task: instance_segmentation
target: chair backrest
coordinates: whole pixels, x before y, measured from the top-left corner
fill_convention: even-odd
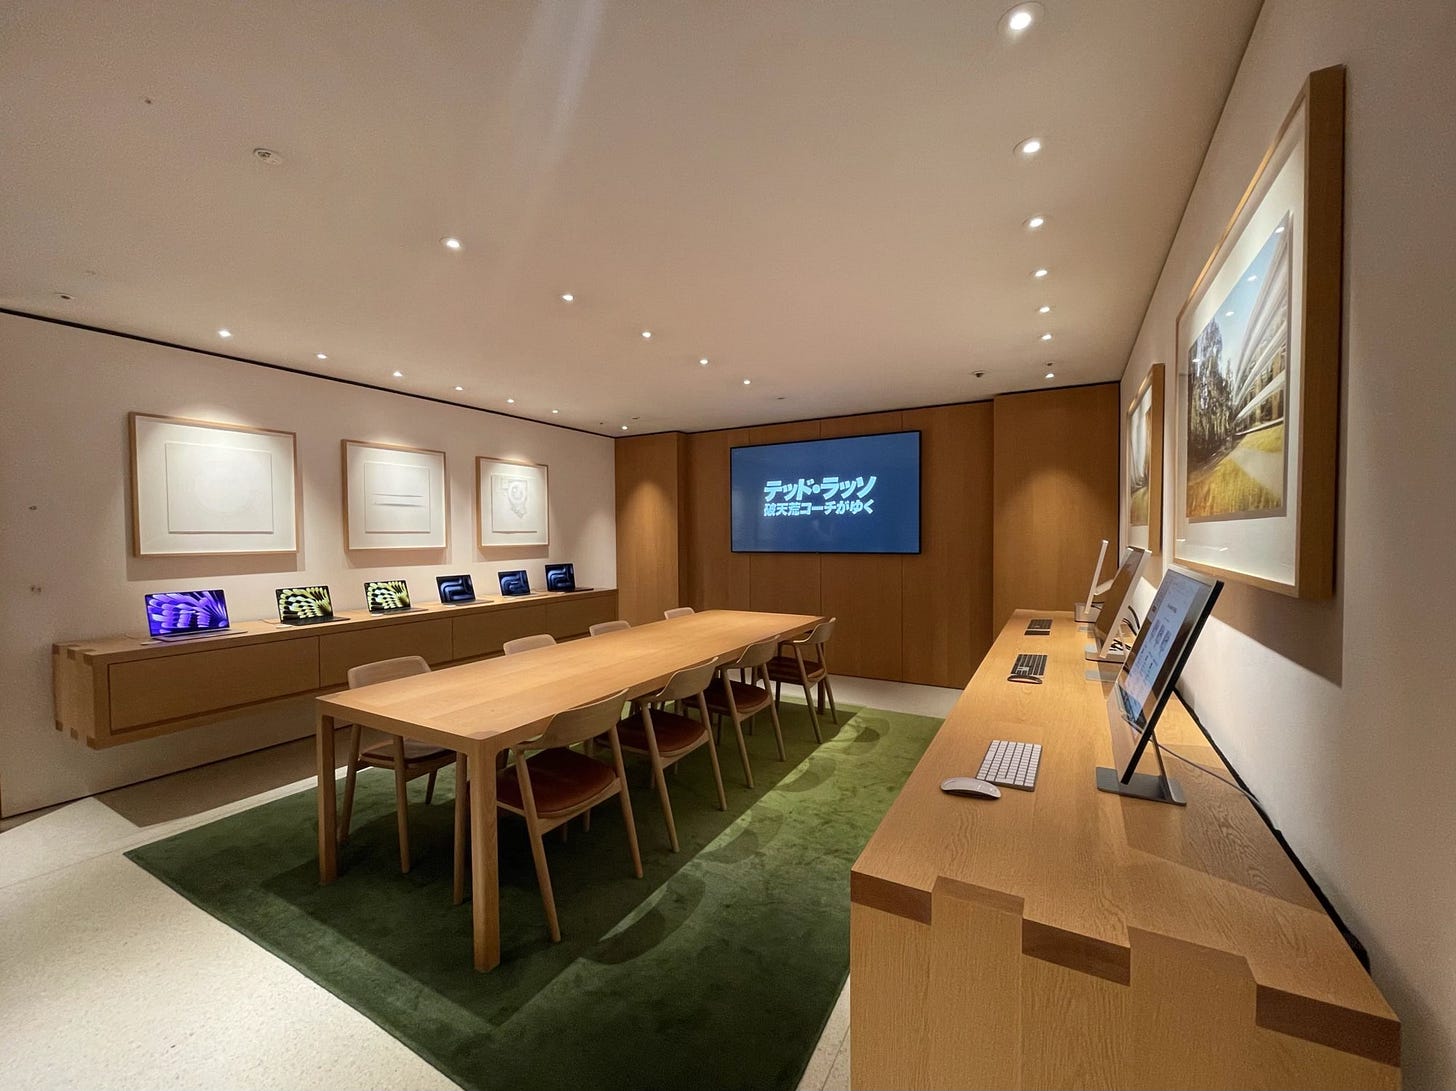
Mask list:
[[[724,665],[733,668],[752,668],[760,666],[768,662],[777,653],[778,643],[778,638],[772,638],[750,646],[735,660]]]
[[[589,628],[589,635],[593,637],[616,631],[626,630],[631,627],[629,621],[619,619],[592,624]]]
[[[670,620],[679,617],[690,615],[695,612],[692,607],[684,606],[665,610],[664,613],[664,618]]]
[[[374,684],[430,672],[430,665],[421,656],[405,656],[351,667],[346,674],[349,688],[354,689]]]
[[[510,655],[528,651],[556,644],[556,640],[549,634],[535,634],[506,641],[503,646],[503,654]]]
[[[820,623],[806,635],[792,642],[802,646],[821,646],[827,643],[832,637],[837,620],[836,616]]]
[[[620,716],[627,691],[624,689],[600,701],[575,707],[556,714],[539,737],[525,744],[532,749],[547,749],[564,747],[596,737],[614,728]]]
[[[640,698],[644,701],[673,701],[696,695],[704,691],[710,682],[718,665],[718,658],[713,658],[675,672],[657,693]]]

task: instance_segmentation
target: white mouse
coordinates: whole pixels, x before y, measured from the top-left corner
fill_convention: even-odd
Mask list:
[[[949,778],[942,782],[941,789],[948,794],[991,799],[1001,798],[1001,791],[997,786],[987,781],[975,778],[961,776]]]

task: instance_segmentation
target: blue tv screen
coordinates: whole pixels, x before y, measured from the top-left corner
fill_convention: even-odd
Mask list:
[[[735,448],[731,450],[732,551],[737,552],[782,552],[914,554],[920,552],[920,432],[903,432]]]

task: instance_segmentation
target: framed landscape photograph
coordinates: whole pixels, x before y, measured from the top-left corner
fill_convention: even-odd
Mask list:
[[[1344,69],[1337,66],[1311,74],[1177,318],[1177,472],[1175,476],[1174,559],[1194,569],[1293,596],[1324,599],[1333,593],[1339,375],[1341,350],[1341,275],[1343,212]]]
[[[1125,509],[1128,515],[1128,545],[1143,547],[1153,554],[1160,552],[1161,540],[1163,474],[1164,365],[1157,362],[1151,366],[1126,410],[1123,460],[1125,468]]]
[[[388,550],[445,549],[448,544],[448,500],[445,453],[437,450],[346,440],[342,441],[343,458],[345,547],[349,550]]]
[[[133,549],[137,556],[189,556],[296,552],[299,521],[296,444],[294,433],[133,412],[129,416],[132,462]]]
[[[476,459],[476,510],[479,544],[481,550],[500,554],[505,551],[518,556],[543,553],[549,545],[549,514],[548,467],[544,465],[482,456]]]

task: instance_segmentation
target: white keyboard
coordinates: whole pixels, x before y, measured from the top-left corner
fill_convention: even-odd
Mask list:
[[[1034,790],[1042,749],[1041,744],[993,740],[976,778],[996,784],[1029,791]]]

